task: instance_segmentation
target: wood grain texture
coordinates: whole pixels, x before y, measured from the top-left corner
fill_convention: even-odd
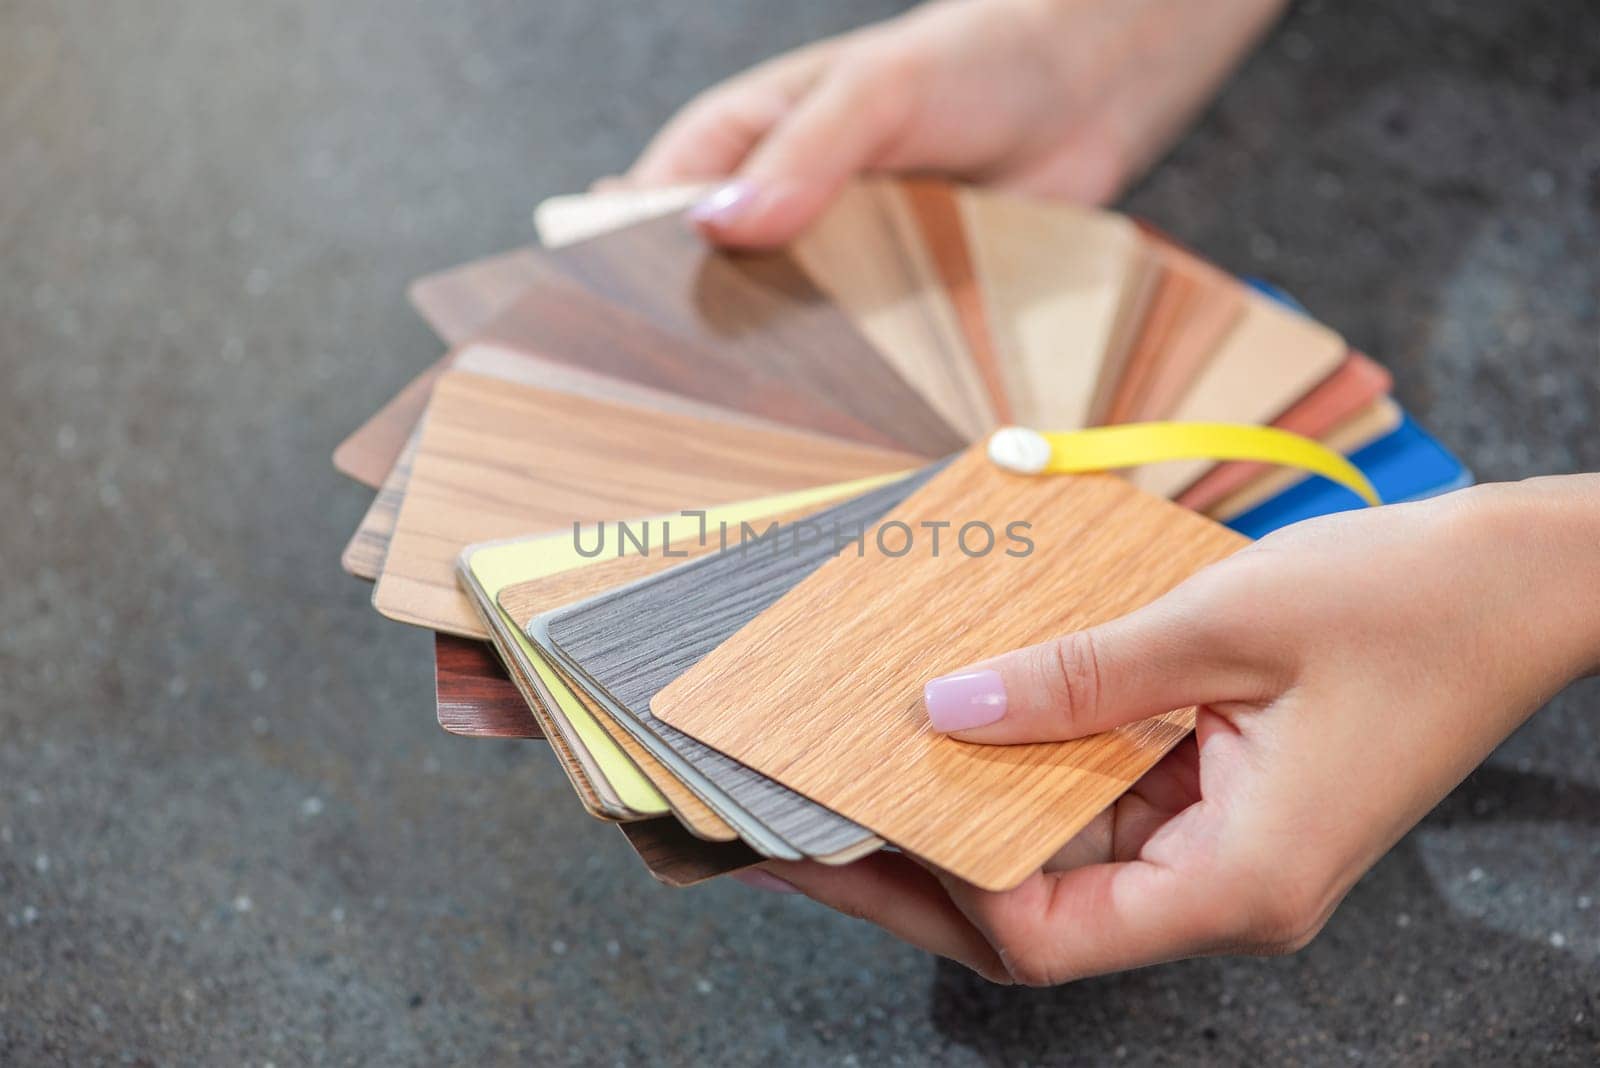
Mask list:
[[[896,445],[893,433],[865,423],[841,409],[832,399],[819,396],[808,382],[790,380],[788,368],[750,359],[740,346],[684,339],[628,308],[615,305],[541,261],[538,276],[509,307],[487,324],[475,340],[531,353],[542,360],[795,427],[885,447]]]
[[[1348,456],[1386,436],[1399,428],[1404,418],[1403,409],[1389,397],[1381,397],[1322,437],[1323,444],[1337,452]],[[1303,481],[1307,476],[1301,471],[1289,469],[1272,469],[1207,508],[1207,514],[1221,522],[1228,522]]]
[[[536,718],[490,644],[440,634],[435,638],[435,681],[437,721],[449,733],[475,737],[516,738],[532,739],[544,737]]]
[[[929,732],[921,702],[922,685],[937,675],[1011,650],[1112,619],[1157,598],[1190,574],[1247,544],[1246,539],[1202,517],[1144,494],[1110,475],[1032,478],[999,471],[975,446],[887,517],[917,531],[924,522],[987,523],[999,533],[1015,522],[1029,522],[1034,551],[1022,556],[917,550],[900,557],[842,555],[825,564],[769,609],[656,695],[650,706],[657,717],[951,873],[992,891],[1013,887],[1043,863],[1171,748],[1192,727],[1193,709],[1185,709],[1077,742],[1001,747],[971,745]]]
[[[723,365],[741,365],[758,370],[765,379],[798,385],[868,428],[890,435],[896,444],[924,456],[941,456],[962,446],[962,437],[893,369],[832,302],[826,299],[789,255],[781,252],[735,254],[711,249],[678,218],[664,218],[643,223],[547,254],[551,262],[601,297],[704,349],[721,353]]]
[[[751,866],[763,859],[740,842],[709,842],[693,837],[675,819],[663,818],[620,825],[619,829],[652,876],[662,883],[675,888],[688,887]]]
[[[934,474],[931,469],[815,515],[809,537],[793,526],[762,546],[707,556],[615,593],[537,618],[525,631],[597,696],[614,704],[619,718],[687,780],[693,772],[799,854],[838,859],[878,847],[872,835],[661,722],[650,711],[651,698],[673,678],[696,663],[833,555],[836,531],[848,534],[869,526]],[[771,851],[770,842],[752,841],[762,851]]]
[[[405,445],[341,554],[341,567],[350,575],[370,581],[375,581],[381,572],[409,480],[420,434],[419,426]]]
[[[583,241],[646,220],[680,212],[704,195],[710,187],[702,184],[688,184],[649,189],[634,189],[554,196],[543,201],[535,208],[533,219],[540,241],[546,248],[557,248]]]
[[[733,412],[625,380],[612,378],[577,366],[547,360],[523,350],[487,342],[474,342],[456,348],[446,359],[447,366],[516,383],[629,404],[755,428],[782,429],[778,424],[739,412]],[[415,445],[407,443],[342,554],[343,569],[355,576],[373,581],[380,575],[409,481]]]
[[[483,624],[514,683],[538,722],[542,733],[553,744],[559,740],[569,777],[586,809],[598,818],[624,822],[666,815],[670,810],[665,799],[578,705],[560,709],[542,685],[528,644],[494,602],[501,582],[491,569],[474,566],[473,554],[462,554],[458,571],[462,590]]]
[[[820,290],[843,311],[892,368],[965,440],[976,440],[995,425],[984,388],[976,373],[955,313],[922,247],[920,234],[904,217],[892,182],[867,179],[848,183],[822,217],[806,229],[790,247],[791,254]]]
[[[477,260],[417,279],[408,287],[408,297],[414,308],[447,345],[453,346],[467,340],[504,309],[534,280],[539,261],[536,249],[518,248],[505,253]]]
[[[1335,370],[1345,357],[1348,350],[1341,336],[1311,319],[1256,293],[1245,293],[1243,314],[1170,416],[1177,421],[1259,424],[1269,424]],[[1175,497],[1213,466],[1205,461],[1183,461],[1145,467],[1128,473],[1133,484],[1156,496]]]
[[[467,637],[488,636],[455,583],[455,555],[471,543],[568,529],[573,522],[596,522],[742,500],[915,467],[915,457],[800,432],[760,429],[534,388],[456,369],[439,378],[424,423],[410,479],[374,594],[374,606],[389,618]]]
[[[1116,324],[1118,310],[1141,239],[1133,222],[1119,215],[1013,195],[962,188],[957,199],[1015,420],[1036,429],[1069,430],[1087,426],[1098,377]]]
[[[996,423],[1005,425],[1013,420],[1012,408],[965,233],[955,186],[945,181],[921,179],[898,182],[895,190],[905,214],[897,213],[897,219],[908,215],[916,227],[937,276],[956,315],[976,371],[985,388]]]
[[[1162,262],[1160,277],[1144,320],[1103,421],[1111,424],[1168,419],[1243,314],[1245,291],[1241,285],[1195,255],[1171,243],[1154,238],[1156,251]]]
[[[1388,371],[1361,353],[1351,352],[1333,372],[1274,421],[1274,427],[1315,439],[1320,439],[1387,393],[1392,385],[1392,377]],[[1274,469],[1272,465],[1243,462],[1229,462],[1215,466],[1176,498],[1178,503],[1195,511],[1207,512],[1218,502]]]

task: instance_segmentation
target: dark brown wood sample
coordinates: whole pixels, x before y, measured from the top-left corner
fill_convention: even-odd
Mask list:
[[[543,734],[531,710],[490,645],[485,643],[438,633],[435,639],[435,678],[437,718],[440,726],[449,732],[466,736],[510,738],[542,738]]]

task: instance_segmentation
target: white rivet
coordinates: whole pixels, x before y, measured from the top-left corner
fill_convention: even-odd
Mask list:
[[[991,461],[1002,468],[1022,474],[1037,474],[1045,470],[1051,457],[1051,445],[1045,437],[1036,431],[1022,427],[1005,427],[994,432],[988,443],[987,452]]]

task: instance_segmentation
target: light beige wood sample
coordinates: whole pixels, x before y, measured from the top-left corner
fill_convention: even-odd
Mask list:
[[[1002,193],[963,189],[959,195],[963,222],[1016,423],[1042,430],[1071,430],[1087,425],[1101,368],[1116,325],[1117,315],[1141,239],[1134,224],[1124,216]]]
[[[374,596],[374,605],[389,618],[467,637],[488,636],[455,583],[455,555],[470,543],[564,530],[574,522],[596,522],[736,501],[911,468],[919,462],[913,456],[796,431],[760,429],[539,389],[456,369],[440,377],[428,409],[410,479]]]
[[[649,189],[632,189],[554,196],[543,201],[534,209],[533,220],[541,243],[548,248],[559,248],[646,220],[684,210],[706,193],[709,187],[701,183]]]
[[[1184,709],[1077,742],[1015,746],[977,746],[931,733],[921,703],[921,687],[935,676],[1010,650],[1115,618],[1158,597],[1195,571],[1247,545],[1247,539],[1201,516],[1141,493],[1114,476],[1022,476],[1000,471],[974,446],[878,526],[898,550],[908,529],[924,539],[901,557],[874,551],[837,556],[655,697],[651,712],[673,726],[961,878],[996,891],[1018,884],[1160,759],[1193,725],[1193,709]],[[995,550],[977,556],[954,550],[951,535],[972,522],[986,522],[998,537]],[[924,523],[949,522],[942,553],[932,553]],[[1025,554],[1005,533],[1016,522],[1027,522],[1033,549]]]
[[[920,240],[917,245],[923,249],[957,319],[996,422],[1002,425],[1013,422],[1010,404],[963,225],[956,184],[937,179],[912,179],[898,181],[896,220],[902,224],[908,216]]]
[[[1348,353],[1344,340],[1331,329],[1266,297],[1247,292],[1243,313],[1170,417],[1176,421],[1269,424],[1336,369]],[[1211,467],[1207,461],[1181,461],[1140,468],[1128,474],[1133,484],[1157,496],[1175,497]]]
[[[1127,281],[1123,290],[1098,376],[1088,418],[1089,425],[1103,425],[1108,421],[1112,403],[1124,377],[1165,272],[1165,261],[1157,245],[1141,234],[1131,258]]]
[[[968,441],[975,440],[994,426],[994,417],[957,320],[913,224],[890,181],[862,180],[847,184],[829,210],[791,245],[790,252],[820,290],[832,299],[896,372]]]
[[[1393,432],[1403,421],[1403,411],[1391,397],[1381,397],[1319,439],[1329,448],[1347,456]],[[1208,507],[1206,513],[1220,522],[1227,522],[1304,480],[1307,476],[1302,471],[1280,468],[1271,470]]]

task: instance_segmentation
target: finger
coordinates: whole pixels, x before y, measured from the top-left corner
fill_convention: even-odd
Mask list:
[[[690,212],[710,239],[725,246],[772,247],[792,240],[824,211],[849,179],[870,168],[906,122],[914,89],[906,80],[896,77],[894,64],[881,60],[839,61],[753,151],[734,182],[725,185]]]
[[[923,699],[932,729],[969,741],[997,744],[1067,740],[1083,737],[1190,705],[1256,701],[1269,698],[1283,674],[1256,634],[1257,628],[1223,597],[1197,594],[1180,589],[1120,619],[982,662],[927,683]]]
[[[728,177],[735,172],[756,145],[819,78],[838,42],[827,41],[770,60],[701,95],[680,110],[655,136],[628,172],[627,181],[640,188]]]
[[[1234,911],[1216,903],[1203,880],[1145,859],[1122,863],[1097,864],[1057,873],[1038,872],[1016,889],[1002,893],[982,891],[946,874],[940,878],[952,901],[991,942],[1012,980],[1029,985],[1047,985],[1207,953],[1236,942]]]
[[[814,900],[847,915],[872,922],[897,937],[927,951],[959,962],[994,982],[1008,981],[998,956],[979,931],[951,901],[937,877],[903,855],[882,851],[844,866],[828,866],[813,862],[767,862],[760,869],[786,882]]]

